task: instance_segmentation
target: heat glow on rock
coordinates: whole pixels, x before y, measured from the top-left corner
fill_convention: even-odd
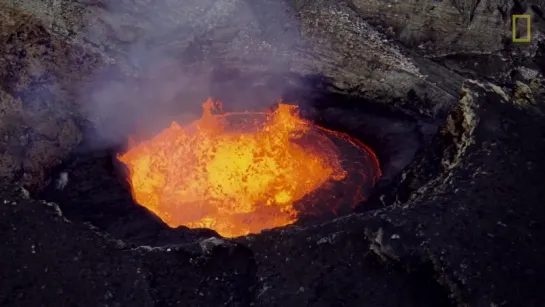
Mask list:
[[[338,147],[326,136],[327,130],[320,130],[308,121],[299,117],[297,106],[280,103],[275,111],[267,112],[221,113],[221,104],[210,99],[203,104],[203,114],[200,119],[183,128],[174,122],[167,128],[151,139],[130,147],[128,151],[117,158],[127,166],[133,196],[136,202],[152,211],[171,227],[186,226],[192,228],[211,228],[224,237],[234,237],[290,224],[296,221],[298,213],[294,206],[296,202],[328,181],[341,181],[348,175],[341,165]]]

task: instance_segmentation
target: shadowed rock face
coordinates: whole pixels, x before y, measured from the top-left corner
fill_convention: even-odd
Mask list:
[[[538,287],[544,283],[544,189],[544,82],[543,1],[286,1],[174,1],[99,1],[13,1],[0,5],[0,179],[7,184],[0,186],[0,271],[7,272],[0,282],[0,305],[32,305],[231,306],[542,306],[545,302]],[[396,124],[377,115],[359,124],[356,111],[342,120],[348,129],[384,121],[383,139],[402,134],[403,129],[418,131],[400,142],[389,140],[388,147],[425,143],[401,174],[395,175],[409,161],[405,155],[391,156],[403,166],[393,165],[388,184],[380,187],[365,206],[382,209],[350,215],[327,223],[306,227],[291,226],[229,241],[202,239],[216,234],[210,231],[171,230],[157,220],[144,225],[149,235],[137,236],[142,211],[105,225],[101,219],[130,203],[121,196],[115,209],[79,219],[74,212],[93,210],[93,202],[82,201],[82,209],[73,204],[63,216],[56,206],[29,198],[22,186],[37,192],[47,184],[47,172],[62,162],[84,137],[85,126],[92,125],[117,141],[137,126],[186,108],[191,109],[210,94],[223,93],[231,100],[247,102],[261,95],[263,102],[282,95],[286,84],[305,83],[309,77],[321,79],[320,91],[345,95],[387,106],[406,116]],[[532,43],[525,45],[511,44],[511,14],[532,14]],[[328,103],[322,120],[336,122],[343,106]],[[94,188],[108,191],[112,184],[107,179],[97,186],[80,186],[78,191],[91,194]],[[90,164],[73,176],[104,175],[97,166]],[[440,125],[432,139],[419,140],[420,133]],[[101,77],[106,79],[101,89],[110,95],[104,96],[93,88]],[[129,100],[130,107],[118,108]]]
[[[544,267],[537,258],[539,253],[535,247],[544,235],[542,227],[544,213],[542,205],[544,194],[533,182],[542,182],[543,163],[539,159],[545,137],[542,117],[543,103],[539,109],[529,104],[521,103],[492,84],[485,84],[469,80],[463,88],[460,102],[452,111],[430,146],[420,154],[400,177],[397,189],[390,190],[395,196],[382,195],[378,198],[393,205],[382,217],[392,224],[403,227],[421,240],[419,250],[423,257],[431,259],[437,271],[445,272],[444,283],[459,297],[459,301],[477,306],[501,302],[510,306],[522,301],[538,306],[543,303],[543,296],[535,294],[537,284],[543,282]],[[523,280],[527,285],[521,287],[515,280]],[[503,287],[506,291],[494,292]],[[485,287],[484,280],[491,280]],[[511,292],[506,289],[518,289]]]

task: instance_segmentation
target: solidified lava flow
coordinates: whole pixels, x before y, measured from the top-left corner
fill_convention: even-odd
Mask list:
[[[126,153],[118,156],[119,160],[126,165],[133,196],[136,202],[152,211],[171,227],[186,226],[192,228],[211,228],[224,237],[234,237],[290,224],[297,220],[298,210],[294,204],[313,191],[323,187],[325,183],[343,181],[349,173],[342,166],[339,148],[330,137],[344,138],[352,144],[358,146],[349,136],[321,128],[300,117],[296,106],[280,103],[274,112],[234,113],[221,113],[221,104],[210,99],[203,104],[203,116],[184,128],[174,122],[153,138],[130,147]],[[361,143],[361,150],[369,152],[378,170],[378,162],[370,150]],[[363,176],[374,181],[376,176]]]

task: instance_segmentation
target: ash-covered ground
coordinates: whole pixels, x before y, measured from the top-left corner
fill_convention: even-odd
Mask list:
[[[545,306],[542,286],[545,282],[545,163],[541,155],[545,152],[545,54],[543,1],[356,1],[242,0],[138,1],[19,1],[0,3],[0,306],[531,306]],[[97,185],[72,185],[85,176],[107,176],[107,157],[91,156],[123,141],[129,132],[151,133],[182,112],[189,119],[200,112],[199,105],[208,95],[220,98],[233,109],[260,108],[281,96],[299,97],[287,89],[302,86],[326,100],[308,98],[323,124],[350,132],[376,148],[385,175],[368,202],[357,212],[313,226],[294,225],[232,240],[221,239],[212,230],[171,229],[132,202],[126,190],[115,190],[114,178],[94,181]],[[511,43],[511,14],[531,15],[531,43]],[[66,186],[57,195],[58,203],[43,200],[57,173],[68,169]],[[93,150],[79,152],[82,142],[89,142],[89,130],[96,130],[102,142],[91,142]],[[95,205],[115,201],[112,210],[97,211]],[[80,169],[70,169],[70,162],[79,161]]]

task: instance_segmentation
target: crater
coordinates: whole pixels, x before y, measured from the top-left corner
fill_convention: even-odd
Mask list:
[[[223,115],[215,114],[217,118],[228,119],[230,132],[248,129],[248,120],[254,121],[250,130],[262,129],[267,118],[273,118],[282,105],[296,110],[297,118],[312,128],[295,143],[309,153],[322,152],[322,156],[315,156],[291,165],[298,169],[275,170],[274,178],[285,177],[280,190],[277,181],[269,187],[268,196],[259,200],[273,199],[283,193],[294,199],[286,203],[278,200],[277,207],[266,204],[257,216],[237,213],[237,206],[247,205],[248,198],[240,194],[242,190],[230,189],[230,206],[216,216],[216,222],[230,216],[230,225],[222,228],[203,218],[203,196],[187,202],[188,195],[195,195],[194,191],[185,190],[186,194],[177,199],[172,195],[161,194],[165,200],[161,208],[151,201],[149,193],[139,198],[135,186],[135,180],[134,175],[136,166],[123,159],[136,146],[123,142],[112,144],[96,133],[89,133],[85,141],[50,175],[54,179],[38,197],[58,203],[67,218],[89,223],[117,238],[138,244],[170,244],[186,242],[201,237],[217,236],[234,237],[277,227],[302,227],[323,222],[352,213],[376,209],[365,205],[377,187],[388,185],[411,160],[416,152],[436,130],[437,124],[434,120],[375,102],[363,100],[352,94],[335,91],[327,82],[289,76],[261,78],[241,77],[240,73],[236,79],[217,78],[210,96],[223,103]],[[188,163],[183,157],[196,154],[189,146],[187,151],[177,152],[178,158],[163,167],[171,176],[162,188],[179,189],[192,175],[182,171],[176,176],[176,169]],[[163,146],[173,141],[163,137],[171,123],[170,118],[147,134],[137,134],[136,143],[151,143],[162,135]],[[324,158],[323,164],[333,172],[321,179],[316,169],[319,165],[308,165],[312,160]],[[256,100],[260,103],[242,108],[237,102]],[[201,212],[201,219],[196,222],[188,222],[188,216]],[[174,206],[184,206],[179,216],[173,219]],[[232,167],[224,168],[220,177],[227,181],[226,172],[234,171]],[[225,183],[216,183],[215,188],[225,194]],[[170,113],[183,112],[183,108],[173,106]],[[232,230],[233,225],[247,225],[243,230]],[[206,193],[205,184],[192,185]],[[246,84],[245,91],[236,91],[237,85]],[[95,130],[90,123],[83,123],[89,132]],[[303,180],[313,187],[305,189],[299,180]],[[285,154],[282,148],[276,148],[276,156]],[[264,164],[257,163],[257,169],[266,172]],[[167,157],[172,153],[162,151],[159,155]],[[187,207],[201,208],[190,213]],[[224,166],[231,165],[237,161],[227,161]],[[248,184],[238,187],[247,191]],[[272,137],[262,133],[258,138]],[[334,150],[338,161],[332,160]],[[305,191],[295,195],[298,188]],[[282,97],[282,104],[278,104],[278,97]],[[276,164],[285,157],[277,157]],[[178,129],[189,128],[182,124]],[[204,141],[197,138],[192,143]],[[270,159],[274,153],[266,153]],[[254,113],[231,113],[249,111]],[[209,202],[207,206],[216,208]],[[256,224],[255,219],[263,221]]]

